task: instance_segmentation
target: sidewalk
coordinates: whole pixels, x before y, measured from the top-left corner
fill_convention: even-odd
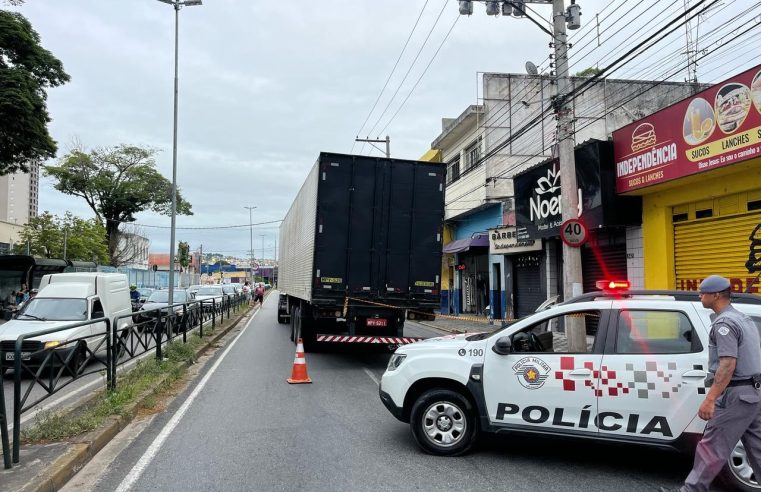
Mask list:
[[[460,317],[449,315],[445,318],[437,314],[435,321],[428,321],[416,320],[414,321],[426,326],[453,333],[493,332],[501,327],[501,320],[493,320],[492,325],[487,317],[470,315],[464,315]]]

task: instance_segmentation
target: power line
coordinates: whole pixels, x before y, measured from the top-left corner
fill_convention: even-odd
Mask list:
[[[252,226],[272,224],[282,222],[283,218],[278,220],[249,224],[218,226],[194,227],[176,227],[176,229],[189,230],[219,230],[223,229],[248,228]],[[117,223],[149,228],[168,229],[171,227],[169,226],[154,225],[135,223],[137,222],[117,221],[112,221]]]
[[[357,137],[362,132],[381,98],[391,79],[416,29],[429,1],[430,0],[426,0],[419,14],[395,63],[373,105],[362,125],[356,133]],[[356,144],[356,140],[352,146],[351,153],[353,153]]]

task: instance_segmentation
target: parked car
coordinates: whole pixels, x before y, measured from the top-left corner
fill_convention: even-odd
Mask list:
[[[179,317],[179,322],[175,325],[178,330],[180,325],[184,321],[183,316],[191,317],[193,310],[198,309],[198,305],[193,303],[193,296],[186,289],[175,289],[173,293],[173,308],[168,307],[169,290],[155,290],[146,302],[142,306],[138,313],[139,321],[154,320],[161,314],[162,317],[174,313]]]
[[[224,299],[225,295],[221,285],[208,285],[200,288],[196,293],[196,300],[201,301],[204,310],[208,310],[212,309],[212,301],[215,301],[218,305]]]
[[[229,284],[223,284],[222,287],[223,292],[227,297],[229,300],[233,300],[237,294],[236,288],[233,285]]]
[[[202,285],[191,285],[191,286],[187,288],[187,291],[193,295],[195,295],[199,289],[200,289],[204,286]]]

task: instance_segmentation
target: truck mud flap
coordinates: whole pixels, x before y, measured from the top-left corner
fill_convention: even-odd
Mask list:
[[[335,335],[317,334],[316,342],[349,343],[379,344],[394,345],[401,345],[408,344],[423,340],[423,338],[417,337],[364,336]]]

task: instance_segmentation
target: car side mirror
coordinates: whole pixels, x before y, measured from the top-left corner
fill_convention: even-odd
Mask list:
[[[492,351],[500,355],[506,355],[510,354],[513,350],[512,339],[508,336],[503,336],[498,339],[492,347]]]

